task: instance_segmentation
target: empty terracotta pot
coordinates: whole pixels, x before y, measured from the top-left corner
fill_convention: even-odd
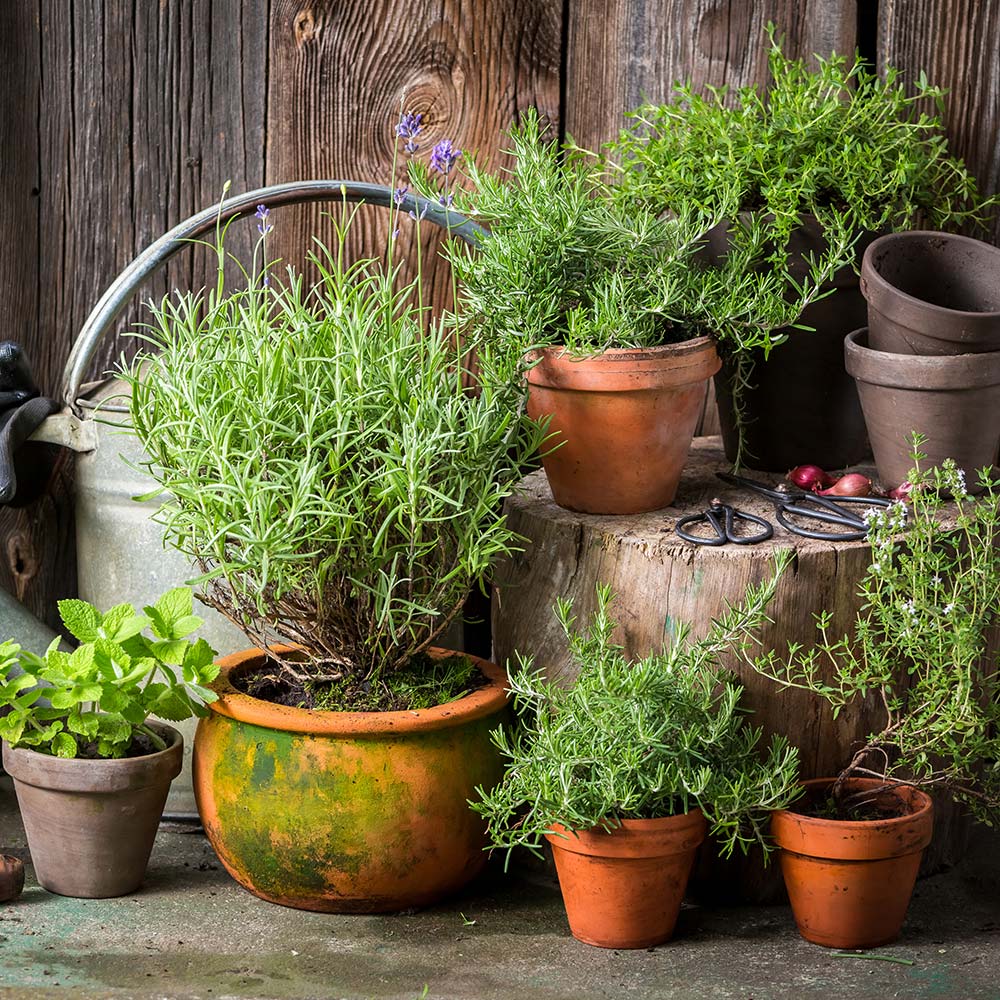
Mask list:
[[[600,947],[629,949],[648,948],[671,938],[698,847],[706,837],[707,823],[700,809],[685,814],[649,820],[623,820],[621,827],[608,832],[598,828],[574,833],[557,824],[546,838],[551,846],[571,932],[580,941]]]
[[[969,492],[978,492],[978,470],[995,464],[1000,448],[1000,352],[959,355],[916,356],[872,350],[868,345],[868,330],[862,329],[849,334],[845,342],[845,367],[856,380],[878,471],[883,487],[895,487],[907,479],[912,465],[910,434],[915,430],[927,436],[921,450],[928,455],[927,464],[933,466],[950,457],[965,471]]]
[[[868,302],[869,344],[875,350],[905,354],[950,355],[999,351],[1000,347],[1000,248],[968,237],[938,232],[913,231],[889,234],[873,241],[864,254],[861,272],[861,290]]]
[[[260,650],[248,650],[220,659],[221,674],[213,684],[219,695],[196,732],[193,770],[196,801],[209,840],[227,871],[243,886],[264,900],[302,909],[331,912],[388,912],[428,905],[462,888],[486,863],[484,822],[468,806],[478,786],[492,787],[502,775],[504,764],[489,735],[507,716],[506,672],[473,656],[488,683],[456,701],[419,711],[359,712],[320,711],[275,704],[240,692],[231,681],[238,672],[258,667],[264,659]]]
[[[143,880],[171,781],[181,772],[184,742],[180,733],[167,725],[149,724],[169,742],[165,750],[139,757],[112,760],[64,759],[22,748],[14,749],[3,743],[3,766],[13,779],[37,880],[45,889],[61,895],[84,898],[104,898],[124,895],[137,889]]]
[[[528,414],[535,419],[551,414],[551,433],[542,461],[556,503],[568,509],[593,514],[622,514],[646,512],[666,507],[673,501],[704,401],[705,383],[721,366],[713,342],[705,336],[680,343],[645,349],[613,350],[577,361],[560,347],[550,347],[528,357],[537,363],[526,373],[529,386]]]
[[[808,941],[831,948],[871,948],[889,943],[899,936],[915,883],[923,850],[930,843],[933,825],[933,805],[928,795],[914,788],[903,786],[885,790],[884,800],[899,801],[909,814],[884,820],[852,821],[817,818],[786,809],[773,813],[771,834],[781,850],[780,863],[799,933]],[[819,779],[805,782],[806,802],[823,796],[830,790],[834,779]],[[878,779],[855,779],[848,782],[849,792],[882,786]]]

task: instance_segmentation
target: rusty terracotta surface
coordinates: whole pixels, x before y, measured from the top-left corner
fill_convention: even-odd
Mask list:
[[[913,812],[896,818],[867,821],[846,821],[807,816],[786,809],[773,814],[771,832],[781,851],[781,866],[799,933],[807,940],[830,948],[874,948],[897,939],[908,908],[924,848],[930,843],[933,826],[933,805],[929,796],[915,788],[901,787],[885,794],[902,799]],[[807,793],[823,792],[832,785],[832,778],[804,782]],[[880,787],[878,779],[853,779],[849,784],[851,790]]]
[[[721,363],[710,338],[702,337],[676,344],[645,349],[610,350],[591,358],[575,360],[560,347],[550,347],[532,356],[539,361],[526,373],[529,385],[528,414],[534,418],[551,415],[551,436],[542,459],[556,502],[567,509],[594,514],[629,514],[661,509],[672,503],[704,401],[704,383],[718,371]]]
[[[184,742],[180,733],[162,723],[151,723],[171,743],[165,750],[139,757],[108,760],[63,759],[24,748],[14,749],[3,743],[3,764],[14,784],[38,883],[53,893],[78,898],[111,898],[136,891],[143,880],[171,782],[181,771]]]
[[[491,787],[502,774],[502,761],[488,734],[507,718],[506,674],[494,664],[472,657],[491,683],[450,704],[414,712],[342,713],[279,706],[238,692],[229,680],[235,671],[251,668],[263,655],[255,649],[223,658],[216,688],[221,695],[196,733],[194,760],[195,793],[205,831],[224,866],[239,883],[265,900],[304,909],[332,912],[386,912],[427,905],[459,889],[480,871],[486,861],[484,824],[468,807],[478,785]]]
[[[557,824],[546,838],[551,845],[571,931],[575,938],[597,947],[638,949],[651,947],[671,938],[698,847],[705,839],[707,824],[700,809],[689,813],[652,820],[623,820],[621,827],[610,832],[598,828],[574,833]]]

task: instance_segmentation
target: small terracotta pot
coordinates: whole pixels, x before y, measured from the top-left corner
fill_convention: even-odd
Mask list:
[[[104,898],[124,895],[137,889],[143,880],[171,781],[181,772],[184,744],[180,733],[165,724],[150,724],[169,744],[165,750],[139,757],[108,760],[63,759],[3,743],[3,764],[14,784],[37,880],[47,890],[67,897]]]
[[[622,949],[648,948],[668,940],[673,932],[697,849],[706,837],[707,824],[700,809],[685,814],[649,820],[623,820],[621,827],[608,832],[598,828],[574,833],[557,824],[546,838],[551,845],[571,932],[579,940],[598,947]]]
[[[874,350],[903,354],[950,355],[1000,351],[1000,248],[968,237],[938,232],[914,231],[895,233],[880,237],[867,248],[862,261],[861,289],[868,302],[869,343]]]
[[[247,650],[220,659],[221,673],[212,686],[220,694],[196,732],[193,767],[195,794],[207,836],[226,869],[241,885],[265,900],[296,908],[330,912],[389,912],[428,905],[464,887],[486,864],[484,823],[468,806],[478,786],[492,787],[502,775],[502,760],[489,735],[507,716],[506,674],[495,665],[472,656],[489,683],[455,702],[419,711],[371,712],[316,711],[280,705],[246,695],[233,687],[232,675],[258,667],[264,658],[260,650]],[[442,650],[430,650],[433,656],[451,655]]]
[[[786,809],[773,813],[771,833],[781,852],[781,867],[798,930],[805,940],[831,948],[872,948],[889,943],[899,936],[915,883],[923,851],[930,842],[933,828],[933,806],[929,796],[914,788],[903,786],[885,790],[885,798],[903,802],[911,814],[886,820],[848,821],[810,817]],[[819,796],[829,791],[834,779],[818,779],[802,783],[808,795]],[[847,782],[850,791],[881,787],[878,779],[854,779]]]
[[[704,401],[705,383],[721,366],[713,341],[705,336],[680,343],[645,349],[610,350],[591,358],[575,360],[560,347],[547,348],[528,357],[538,362],[526,373],[529,386],[528,415],[536,419],[551,414],[551,433],[542,460],[556,503],[567,509],[594,514],[641,513],[666,507],[673,501]]]
[[[19,858],[9,855],[0,855],[0,904],[12,901],[19,897],[23,891],[25,875],[23,862]]]
[[[965,473],[969,493],[979,492],[977,471],[995,464],[1000,448],[1000,351],[984,354],[917,356],[877,351],[868,347],[868,330],[862,329],[849,334],[845,342],[845,367],[856,380],[882,486],[893,487],[907,479],[912,465],[910,435],[915,429],[927,437],[922,449],[930,466],[938,465],[946,458],[952,458]]]

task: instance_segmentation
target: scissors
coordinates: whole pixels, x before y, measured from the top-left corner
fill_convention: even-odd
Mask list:
[[[894,501],[877,497],[824,497],[790,486],[786,488],[782,485],[774,488],[753,480],[725,473],[717,473],[717,478],[728,484],[741,487],[771,500],[775,507],[775,518],[779,524],[791,533],[804,537],[832,541],[851,541],[867,537],[869,526],[861,510],[857,513],[840,505],[864,505],[865,510],[874,507],[890,507]],[[790,515],[802,519],[838,526],[847,530],[839,531],[824,531],[807,527],[788,519]]]
[[[708,510],[700,514],[690,515],[680,519],[675,526],[675,533],[686,541],[701,545],[720,546],[730,542],[738,544],[755,544],[773,537],[773,527],[766,519],[741,511],[714,498]],[[755,523],[762,527],[761,532],[749,535],[738,534],[737,521]],[[705,522],[715,531],[714,535],[697,534],[684,530],[685,526]]]

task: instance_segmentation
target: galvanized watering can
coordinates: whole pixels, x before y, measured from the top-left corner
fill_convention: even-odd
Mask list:
[[[253,210],[261,203],[269,208],[317,200],[341,200],[393,207],[393,190],[384,186],[334,180],[314,180],[267,186],[226,201],[222,210],[213,205],[178,225],[142,251],[109,286],[83,325],[65,366],[61,389],[62,411],[46,419],[31,439],[63,445],[78,453],[76,468],[76,528],[79,595],[102,609],[127,600],[139,607],[152,602],[165,590],[196,575],[183,555],[164,546],[161,527],[150,519],[161,501],[136,502],[132,498],[155,488],[153,480],[135,469],[146,459],[138,440],[126,430],[116,430],[114,424],[126,425],[128,408],[122,400],[123,384],[113,379],[84,386],[83,381],[99,341],[112,330],[115,321],[146,278],[194,239],[214,230],[217,223]],[[24,647],[42,652],[53,636],[51,631],[0,589],[0,634],[17,638]],[[480,226],[430,200],[406,195],[398,205],[401,211],[413,212],[475,246],[487,233]],[[189,768],[194,720],[178,727],[184,730],[187,765],[173,787],[167,807],[169,816],[196,816]],[[213,609],[200,608],[206,623],[201,633],[223,654],[247,646],[244,634]]]

